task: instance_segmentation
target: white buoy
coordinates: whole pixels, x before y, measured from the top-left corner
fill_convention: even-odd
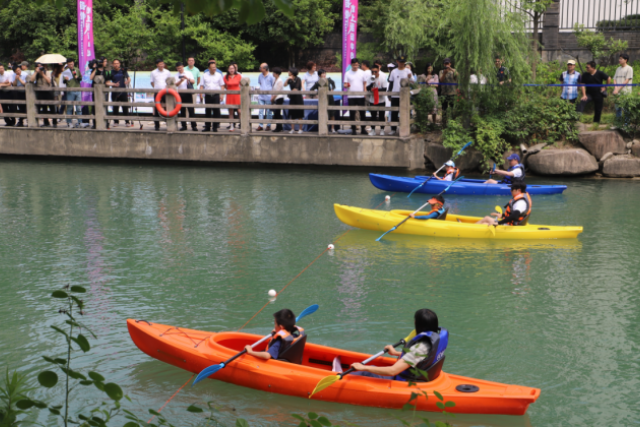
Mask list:
[[[277,294],[277,293],[274,289],[268,291],[268,295],[271,297],[275,297]]]
[[[390,201],[391,197],[388,195],[385,196],[385,201],[388,202]]]
[[[333,244],[329,244],[328,247],[329,250],[333,250],[335,248]]]

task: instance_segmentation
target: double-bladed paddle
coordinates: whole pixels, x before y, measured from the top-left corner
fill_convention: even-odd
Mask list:
[[[472,145],[473,141],[470,141],[461,148],[450,160],[452,160],[458,157],[463,153],[465,149]],[[417,190],[427,183],[428,182],[434,177],[430,176],[429,178],[420,184],[409,193],[408,198]],[[445,162],[435,173],[436,174],[442,170],[446,164]]]
[[[346,371],[342,373],[335,375],[328,376],[319,381],[313,391],[309,396],[310,399],[314,394],[323,390],[329,387],[341,379],[355,370],[352,366]],[[408,336],[393,345],[394,348],[400,345],[408,342],[415,337],[417,331],[413,330]],[[365,365],[381,356],[389,351],[385,348],[384,350],[377,353],[372,356],[361,363],[361,364]]]
[[[497,205],[495,207],[495,211],[500,215],[504,214],[503,213],[503,211],[501,207]],[[490,228],[491,232],[492,232],[492,236],[495,237],[495,231],[496,225],[494,225],[493,228]],[[488,226],[490,227],[492,226]]]
[[[246,349],[243,349],[242,351],[225,361],[219,364],[209,366],[200,372],[193,382],[192,386],[204,379],[214,374],[220,370],[239,357],[246,353]],[[300,314],[296,319],[296,323],[306,316],[311,314],[317,311],[320,305],[315,304],[308,307],[300,313]],[[268,339],[273,335],[269,334],[250,346],[254,348]]]
[[[412,217],[409,214],[408,216],[395,226],[376,239],[376,241],[380,241],[385,235],[395,230],[405,222]],[[444,193],[456,182],[464,178],[464,176],[462,176],[451,182],[451,184],[438,194],[438,196],[443,194]],[[423,205],[419,207],[416,211],[412,213],[415,214],[419,212],[430,203],[428,202]]]

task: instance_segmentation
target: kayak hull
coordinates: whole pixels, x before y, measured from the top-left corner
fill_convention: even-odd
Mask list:
[[[505,184],[484,184],[484,180],[467,179],[463,178],[455,183],[447,190],[447,194],[460,195],[491,195],[510,196],[510,186]],[[429,178],[428,176],[402,177],[370,173],[369,175],[371,183],[377,188],[385,191],[394,192],[405,192],[409,193]],[[532,195],[545,195],[562,194],[567,187],[566,185],[527,185],[527,192]],[[452,183],[449,181],[443,181],[433,178],[421,187],[416,190],[415,193],[438,194],[445,190]]]
[[[438,237],[484,239],[516,239],[520,240],[535,239],[563,239],[576,238],[584,229],[578,226],[561,226],[535,225],[531,224],[523,226],[491,226],[475,224],[481,217],[456,215],[449,213],[446,220],[426,220],[410,219],[391,233]],[[368,209],[334,204],[334,209],[338,218],[345,224],[362,229],[377,231],[383,233],[389,230],[406,218],[413,211],[405,210],[394,210],[388,211]],[[421,212],[417,215],[425,215],[429,212]]]
[[[540,394],[540,389],[504,384],[443,373],[433,381],[412,387],[406,382],[352,376],[348,376],[330,387],[314,395],[312,399],[363,406],[400,409],[408,402],[412,391],[426,391],[430,398],[418,397],[417,409],[421,411],[439,412],[433,390],[441,393],[445,401],[455,402],[455,406],[446,408],[449,413],[524,415],[529,405],[537,400]],[[244,355],[217,372],[210,378],[259,390],[304,398],[308,398],[310,393],[321,379],[333,374],[331,364],[335,356],[340,356],[343,368],[347,365],[367,359],[370,355],[306,343],[302,366],[276,360],[267,361]],[[246,345],[258,341],[261,336],[237,332],[207,332],[175,327],[139,320],[127,319],[128,329],[133,341],[142,351],[152,357],[193,373],[198,373],[208,366],[220,363],[234,355]],[[394,363],[396,359],[381,357],[373,362],[378,366],[387,366]],[[471,393],[455,390],[459,385],[472,385],[478,387],[479,391]]]

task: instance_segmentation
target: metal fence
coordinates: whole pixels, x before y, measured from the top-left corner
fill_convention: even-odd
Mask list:
[[[640,29],[640,0],[560,0],[560,30],[572,30],[576,22],[583,25],[588,29],[605,30],[636,30]]]
[[[586,29],[599,30],[640,30],[640,0],[559,0],[560,21],[559,25],[561,31],[572,31],[576,23],[584,25]],[[498,0],[501,7],[512,12],[524,12],[526,17],[526,30],[533,31],[533,18],[523,10],[524,0]],[[542,31],[542,19],[539,25],[539,31]]]

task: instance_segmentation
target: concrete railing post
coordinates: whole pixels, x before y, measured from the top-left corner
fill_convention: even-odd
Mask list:
[[[251,108],[250,79],[245,77],[241,79],[240,86],[240,97],[241,101],[240,112],[240,120],[241,134],[245,135],[251,132],[251,125],[250,121],[251,117]]]
[[[177,132],[177,125],[179,114],[175,115],[176,116],[166,118],[166,126],[167,132]],[[176,106],[176,101],[174,97],[168,94],[165,98],[166,102],[166,106],[165,108],[167,112],[171,112]],[[166,79],[167,89],[177,90],[175,83],[175,78],[170,77]]]
[[[411,96],[409,84],[410,84],[409,80],[405,78],[401,80],[400,96],[399,115],[399,137],[405,138],[410,136],[410,122],[411,100]]]
[[[105,101],[104,94],[104,76],[97,76],[93,79],[95,84],[93,90],[94,112],[95,121],[95,125],[97,130],[106,130],[106,112],[104,102]]]
[[[556,59],[558,53],[560,49],[559,37],[560,17],[560,4],[558,0],[554,0],[554,2],[549,5],[543,16],[542,29],[542,43],[543,47],[542,52],[542,61],[547,62]]]
[[[37,106],[35,103],[36,99],[35,88],[35,83],[27,83],[25,87],[26,110],[28,125],[28,127],[33,128],[38,128],[38,121],[36,117],[37,113]]]
[[[328,101],[328,94],[329,90],[328,83],[327,79],[321,78],[318,82],[318,136],[328,136],[328,123],[329,111],[327,108],[329,104]]]

